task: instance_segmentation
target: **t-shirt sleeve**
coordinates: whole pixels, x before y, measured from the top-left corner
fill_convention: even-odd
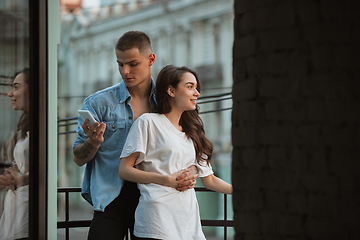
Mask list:
[[[205,177],[210,175],[214,173],[212,169],[211,164],[208,165],[206,161],[204,160],[203,159],[200,163],[200,164],[196,162],[194,165],[197,167],[198,171],[198,176],[201,177]]]
[[[148,129],[147,124],[143,119],[139,117],[133,124],[129,131],[123,150],[120,156],[120,159],[126,157],[130,156],[132,153],[139,152],[140,154],[135,163],[135,165],[136,165],[142,162],[145,158],[147,142],[148,142]]]

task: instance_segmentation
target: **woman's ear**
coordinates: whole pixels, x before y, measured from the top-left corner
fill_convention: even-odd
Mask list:
[[[175,95],[174,88],[170,85],[169,87],[168,85],[167,91],[168,95],[172,97],[176,96]]]

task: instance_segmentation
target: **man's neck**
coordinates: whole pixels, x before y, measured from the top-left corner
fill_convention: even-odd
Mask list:
[[[135,86],[136,87],[127,88],[133,100],[134,99],[148,99],[150,95],[151,91],[151,79],[150,77],[149,81],[143,84]]]

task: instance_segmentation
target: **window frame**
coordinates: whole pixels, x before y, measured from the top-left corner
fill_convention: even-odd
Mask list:
[[[29,153],[30,160],[29,187],[29,239],[47,239],[48,229],[48,175],[48,123],[47,119],[48,113],[48,31],[48,13],[48,0],[29,0],[29,6],[30,56],[30,78],[31,84],[29,85],[30,95],[30,118],[29,123],[32,134],[30,134]]]

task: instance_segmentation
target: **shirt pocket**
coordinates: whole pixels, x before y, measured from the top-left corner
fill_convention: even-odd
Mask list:
[[[122,150],[124,143],[126,139],[126,127],[125,120],[121,120],[119,121],[112,121],[104,122],[106,125],[106,129],[104,135],[104,141],[100,147],[110,151],[118,151]]]

